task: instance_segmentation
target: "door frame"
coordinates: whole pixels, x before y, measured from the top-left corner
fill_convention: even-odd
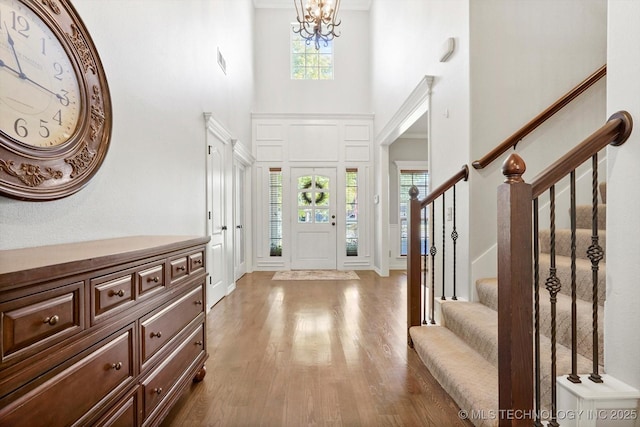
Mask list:
[[[222,142],[224,159],[232,159],[232,142],[231,133],[209,113],[204,113],[206,130],[205,147],[205,160],[206,174],[205,181],[206,203],[205,209],[206,227],[205,233],[208,237],[212,234],[213,224],[212,211],[213,201],[211,195],[210,181],[209,177],[211,173],[210,158],[212,142],[211,137]],[[223,236],[223,250],[221,267],[222,271],[221,278],[225,296],[235,289],[235,281],[233,277],[233,233],[224,231]],[[222,214],[223,225],[229,231],[229,221],[233,219],[232,192],[232,173],[231,162],[225,161],[222,173],[223,177]],[[207,283],[212,285],[212,256],[209,243],[207,249],[207,266],[208,276]],[[207,311],[218,301],[212,303],[207,297]]]
[[[245,273],[253,272],[253,263],[252,259],[253,247],[253,220],[252,216],[253,206],[253,186],[252,182],[253,170],[252,170],[255,158],[245,145],[236,139],[231,139],[232,145],[234,166],[238,164],[244,168],[243,181],[244,187],[239,195],[235,180],[237,174],[233,174],[234,179],[233,186],[233,231],[239,225],[243,226]],[[235,210],[237,201],[243,202],[243,218],[241,218],[242,224],[235,223],[237,218]],[[236,263],[234,259],[234,282],[242,276],[235,271]],[[234,238],[234,248],[236,243]]]

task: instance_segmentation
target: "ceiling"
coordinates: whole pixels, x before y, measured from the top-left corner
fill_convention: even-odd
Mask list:
[[[427,139],[428,123],[427,114],[423,114],[419,119],[402,134],[399,138],[410,139]]]
[[[259,8],[273,8],[280,9],[285,8],[295,10],[294,0],[253,0],[254,7]],[[341,0],[340,6],[340,10],[369,10],[371,5],[371,0]]]

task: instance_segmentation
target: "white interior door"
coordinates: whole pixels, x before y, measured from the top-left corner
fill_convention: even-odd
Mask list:
[[[210,239],[207,249],[207,261],[209,276],[209,283],[207,291],[207,307],[210,308],[226,295],[225,273],[226,261],[225,235],[226,231],[225,204],[225,154],[224,143],[215,136],[209,135],[208,144],[207,196],[208,200],[208,231]]]
[[[234,257],[234,277],[236,280],[246,273],[246,258],[245,225],[245,220],[244,197],[246,193],[245,182],[245,168],[240,162],[235,162],[234,167]]]
[[[336,215],[337,211],[336,174],[336,168],[291,168],[291,184],[293,200],[291,205],[293,210],[291,217],[292,244],[291,269],[335,269],[337,264],[336,257]]]

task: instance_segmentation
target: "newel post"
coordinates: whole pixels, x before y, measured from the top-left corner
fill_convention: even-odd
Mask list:
[[[498,188],[498,232],[497,236],[498,252],[498,347],[500,427],[509,426],[531,426],[534,418],[533,409],[534,382],[533,375],[533,349],[532,312],[533,299],[532,222],[532,187],[521,179],[526,167],[521,157],[514,153],[508,157],[501,168],[506,180]]]
[[[421,204],[418,199],[419,191],[416,186],[412,186],[409,191],[410,199],[407,257],[407,324],[408,342],[411,347],[413,346],[409,333],[409,329],[413,326],[419,326],[421,321],[420,317],[421,309],[421,286],[420,279],[421,275],[420,226],[420,218]]]

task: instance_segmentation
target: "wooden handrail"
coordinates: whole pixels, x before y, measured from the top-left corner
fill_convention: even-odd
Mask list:
[[[498,158],[543,123],[606,75],[606,65],[605,64],[584,80],[570,91],[564,95],[542,112],[535,117],[516,132],[505,140],[479,160],[474,161],[472,164],[475,169],[482,169]]]
[[[498,344],[499,404],[500,414],[515,410],[525,414],[533,414],[534,404],[534,378],[521,372],[533,372],[533,301],[534,253],[532,239],[534,232],[532,211],[537,207],[535,200],[544,192],[610,144],[616,146],[623,144],[632,132],[632,117],[625,111],[619,111],[611,116],[603,126],[533,179],[531,183],[525,183],[522,176],[527,166],[517,153],[513,153],[503,162],[502,171],[506,181],[498,187],[498,231],[497,236],[498,258]],[[517,420],[500,418],[499,426],[532,426],[534,420],[532,415],[530,419]],[[548,287],[551,298],[556,297]]]
[[[613,114],[603,126],[597,130],[578,145],[536,176],[532,181],[532,189],[534,198],[539,196],[553,185],[566,176],[569,172],[575,169],[609,144],[616,146],[623,144],[628,138],[631,132],[633,124],[632,118],[628,112],[624,111],[620,111]]]
[[[421,202],[421,208],[423,208],[431,203],[451,188],[458,182],[462,180],[467,181],[469,174],[469,168],[466,164],[462,166],[460,171],[455,174],[442,184],[435,189],[430,192]]]

